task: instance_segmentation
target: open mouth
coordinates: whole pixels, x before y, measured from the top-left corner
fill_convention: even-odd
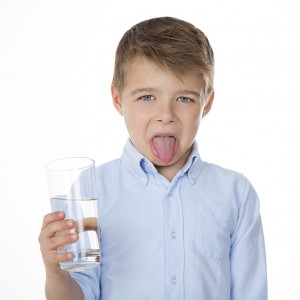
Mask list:
[[[176,152],[177,148],[177,144],[175,136],[169,135],[157,135],[152,139],[151,148],[153,153],[157,158],[166,163],[167,163],[171,162]]]

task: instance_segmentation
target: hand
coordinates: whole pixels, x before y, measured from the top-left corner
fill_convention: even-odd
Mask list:
[[[75,232],[75,224],[74,220],[65,220],[65,212],[54,212],[49,214],[45,215],[40,233],[39,238],[40,247],[46,271],[51,272],[62,272],[59,266],[59,262],[65,262],[71,260],[74,256],[74,254],[70,252],[66,253],[58,253],[57,248],[76,242],[79,238],[78,233]]]

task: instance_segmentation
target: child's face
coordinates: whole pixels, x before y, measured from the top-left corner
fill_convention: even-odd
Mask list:
[[[152,162],[159,169],[170,169],[174,170],[174,175],[185,163],[188,157],[200,123],[200,119],[209,111],[213,100],[213,94],[206,100],[201,98],[202,90],[202,82],[201,78],[192,72],[182,75],[180,79],[170,71],[160,69],[156,66],[145,59],[137,58],[127,67],[125,85],[120,94],[113,85],[112,90],[113,101],[116,108],[123,117],[132,142],[137,149]]]

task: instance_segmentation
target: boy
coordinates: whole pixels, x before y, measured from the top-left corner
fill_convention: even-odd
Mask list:
[[[58,254],[55,248],[78,240],[77,234],[54,236],[57,232],[74,228],[74,220],[64,220],[64,213],[52,213],[45,216],[39,240],[46,270],[46,294],[49,299],[100,299],[161,300],[165,299],[244,300],[267,300],[266,271],[264,241],[259,209],[259,201],[253,188],[246,178],[240,174],[203,162],[199,155],[195,137],[201,120],[210,110],[214,97],[213,83],[214,65],[213,51],[206,36],[191,24],[175,18],[164,17],[147,20],[134,26],[124,34],[117,49],[112,87],[112,97],[114,106],[123,117],[130,137],[120,158],[97,168],[97,178],[101,235],[102,264],[100,268],[85,272],[70,274],[59,269],[58,263],[72,259],[72,253]]]

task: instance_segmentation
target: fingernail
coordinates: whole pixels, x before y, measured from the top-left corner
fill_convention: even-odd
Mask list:
[[[71,220],[68,220],[68,224],[69,226],[73,226],[74,224],[73,220],[69,219]]]

